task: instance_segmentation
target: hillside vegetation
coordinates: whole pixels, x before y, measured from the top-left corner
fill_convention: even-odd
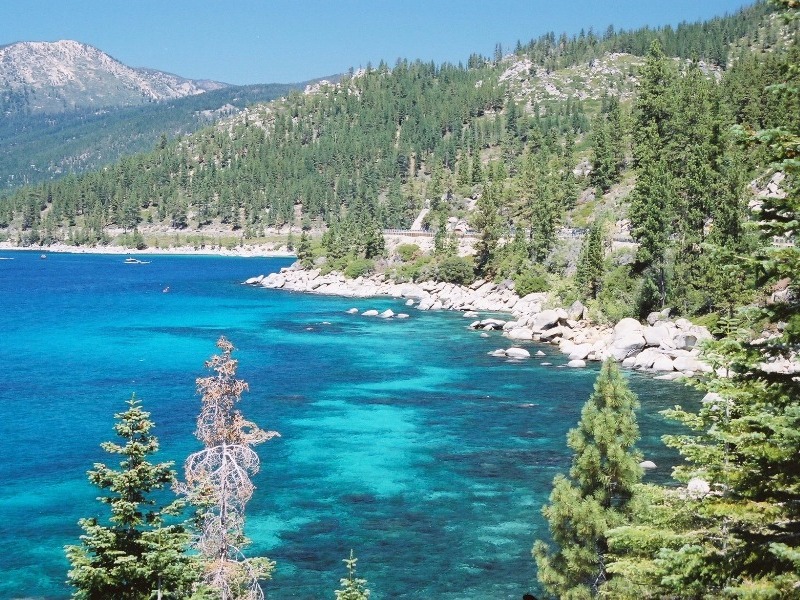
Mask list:
[[[732,274],[735,284],[709,276],[709,261],[717,260],[703,248],[712,241],[736,253],[757,242],[747,234],[746,182],[760,175],[765,156],[736,146],[730,127],[753,129],[789,124],[799,113],[791,100],[758,92],[778,77],[788,63],[787,43],[795,33],[760,3],[734,15],[699,24],[627,32],[583,33],[570,39],[547,34],[504,55],[500,47],[493,58],[472,55],[465,65],[397,61],[349,73],[336,83],[323,83],[268,104],[255,105],[211,128],[171,141],[163,137],[156,151],[126,157],[100,171],[21,189],[0,203],[0,224],[8,239],[23,246],[55,243],[94,244],[121,243],[139,247],[167,244],[178,233],[238,238],[243,243],[302,228],[297,252],[306,264],[315,261],[361,273],[383,262],[400,278],[457,277],[512,278],[521,292],[551,289],[565,300],[581,297],[593,303],[599,314],[616,319],[670,304],[684,314],[722,313],[758,291],[746,274]],[[406,229],[425,207],[424,227],[436,234],[432,256],[409,249],[402,255],[386,252],[381,229]],[[454,226],[471,228],[477,237],[472,258],[457,257]],[[591,227],[593,244],[580,248],[581,231]],[[564,240],[563,226],[574,232]]]

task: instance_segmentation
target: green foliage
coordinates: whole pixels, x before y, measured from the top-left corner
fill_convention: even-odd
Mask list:
[[[153,499],[154,493],[175,483],[175,474],[170,463],[151,464],[147,459],[158,450],[158,439],[150,433],[153,426],[148,413],[142,410],[140,402],[133,395],[125,412],[114,415],[118,422],[113,428],[124,441],[124,445],[106,441],[101,447],[110,454],[122,456],[118,470],[97,462],[88,474],[90,482],[105,493],[97,499],[110,508],[109,525],[104,525],[95,517],[82,519],[79,523],[84,532],[81,536],[81,545],[65,547],[71,567],[68,576],[69,583],[76,589],[72,597],[86,599],[118,598],[124,600],[147,600],[155,594],[165,598],[184,598],[190,591],[200,569],[186,553],[190,538],[181,524],[167,524],[168,517],[178,514],[183,505],[178,500],[160,508]]]
[[[621,173],[625,158],[624,135],[619,98],[612,97],[604,100],[604,107],[593,122],[592,139],[593,150],[592,169],[590,177],[590,182],[597,187],[600,193],[604,193],[609,190],[612,185],[620,180]]]
[[[596,222],[591,225],[583,242],[577,266],[576,283],[584,299],[596,299],[600,290],[604,272],[604,223]]]
[[[498,241],[501,232],[499,222],[498,207],[494,185],[486,185],[476,207],[476,211],[473,217],[473,226],[478,232],[480,236],[475,246],[475,270],[478,276],[491,279],[494,275],[496,270],[495,259]]]
[[[436,278],[441,281],[454,284],[465,285],[472,283],[475,279],[473,262],[470,258],[455,256],[447,256],[439,262],[436,268]]]
[[[302,267],[308,269],[313,266],[313,253],[311,240],[306,231],[304,229],[301,233],[300,240],[296,252],[297,257]]]
[[[341,590],[335,590],[335,596],[336,600],[368,600],[370,594],[370,590],[366,588],[367,580],[356,577],[356,566],[357,558],[355,558],[351,549],[349,558],[344,560],[347,570],[347,577],[340,579]]]
[[[518,274],[514,277],[515,291],[521,298],[528,294],[533,293],[545,292],[550,289],[550,285],[548,277],[544,269],[539,265],[532,265],[530,268]]]
[[[401,244],[396,247],[395,252],[400,258],[403,262],[409,262],[419,257],[421,251],[420,247],[416,244],[410,243],[412,244]]]
[[[374,261],[370,259],[360,258],[354,258],[349,261],[343,270],[343,272],[346,277],[355,279],[361,276],[369,274],[374,268]]]
[[[773,287],[780,280],[787,286],[781,294],[760,305],[743,308],[717,321],[719,339],[705,346],[703,357],[715,370],[702,385],[708,393],[697,412],[677,407],[665,413],[685,426],[688,433],[664,437],[667,445],[678,449],[685,461],[673,471],[677,480],[688,483],[684,491],[666,492],[654,508],[638,511],[631,528],[611,533],[615,556],[609,570],[631,574],[631,586],[640,596],[687,598],[795,598],[800,587],[800,474],[797,458],[800,454],[800,383],[792,362],[800,353],[800,295],[796,274],[800,271],[800,249],[795,245],[774,245],[774,235],[787,236],[790,242],[796,241],[796,225],[800,218],[800,189],[797,184],[800,167],[796,152],[800,142],[800,126],[761,130],[754,138],[765,145],[774,165],[785,173],[784,194],[763,198],[758,225],[764,243],[745,255],[728,252],[720,257],[740,264],[741,272],[756,267],[761,285]],[[781,84],[774,87],[777,93],[800,95],[800,65],[790,62]],[[789,17],[798,20],[800,13],[796,0],[780,0]]]
[[[416,281],[421,281],[436,278],[436,272],[435,264],[433,256],[423,254],[412,261],[401,265],[397,267],[391,272],[393,279],[399,282]]]
[[[605,555],[607,551],[607,530],[622,525],[629,519],[629,505],[643,474],[639,465],[641,457],[634,447],[640,436],[635,414],[639,401],[628,387],[614,361],[606,361],[596,381],[593,393],[584,405],[578,427],[569,431],[567,444],[574,453],[569,478],[559,475],[555,478],[549,502],[542,510],[549,523],[555,550],[543,541],[537,541],[533,549],[538,569],[538,579],[548,592],[560,597],[577,598],[590,598],[610,576],[605,567]]]

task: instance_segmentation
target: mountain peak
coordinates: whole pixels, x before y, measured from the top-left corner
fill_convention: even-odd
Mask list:
[[[72,40],[60,40],[55,42],[37,41],[19,42],[0,47],[0,108],[5,115],[20,113],[57,113],[67,110],[113,106],[127,106],[182,97],[225,87],[223,83],[193,80],[151,69],[129,67],[93,46]]]

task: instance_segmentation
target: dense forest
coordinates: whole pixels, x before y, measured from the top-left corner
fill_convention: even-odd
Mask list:
[[[635,398],[614,363],[605,364],[567,444],[575,454],[569,474],[557,476],[544,512],[552,535],[532,548],[543,591],[561,598],[800,598],[800,388],[796,368],[800,337],[797,275],[800,255],[795,244],[800,202],[800,60],[797,0],[777,0],[777,12],[763,3],[703,24],[558,38],[548,35],[490,58],[474,55],[463,65],[399,61],[351,72],[340,81],[252,108],[219,125],[172,141],[164,138],[154,151],[128,157],[102,170],[8,193],[0,205],[0,225],[8,238],[24,246],[54,243],[105,244],[116,227],[136,246],[159,242],[152,232],[159,225],[171,233],[224,226],[245,240],[257,240],[269,230],[293,224],[302,232],[297,251],[301,263],[358,274],[382,266],[398,279],[436,278],[465,284],[475,278],[512,280],[518,293],[549,290],[560,302],[581,297],[599,320],[645,315],[665,307],[706,322],[716,334],[703,353],[714,371],[698,383],[707,393],[697,413],[676,406],[665,415],[685,425],[684,434],[664,438],[683,458],[670,488],[643,483]],[[269,574],[270,562],[226,564],[241,531],[219,526],[225,510],[237,513],[225,523],[240,524],[249,492],[246,468],[237,479],[245,491],[228,503],[213,482],[201,481],[186,494],[207,508],[196,525],[216,546],[204,566],[205,584],[214,589],[235,586],[230,597],[261,598],[256,580]],[[200,416],[197,433],[206,448],[195,461],[211,460],[216,442],[235,440],[246,463],[252,444],[271,438],[232,409],[245,385],[236,379],[230,343],[220,339],[221,354],[207,364],[217,374],[198,383],[218,422]],[[563,69],[595,65],[611,52],[636,57],[610,76],[615,82],[580,96],[534,100],[521,87]],[[119,581],[90,560],[106,556],[107,531],[86,520],[84,546],[70,548],[72,585],[88,593]],[[156,562],[173,557],[175,588],[191,588],[199,565],[181,554],[187,533],[180,527],[173,535],[158,528],[160,545],[139,544],[141,556]],[[436,241],[430,254],[409,246],[386,251],[382,229],[407,227],[424,208]],[[467,219],[476,238],[474,254],[461,257],[451,219]],[[149,597],[158,569],[141,561],[135,597]],[[124,424],[136,422],[148,434],[147,416],[133,400],[117,431],[134,438]],[[351,556],[341,598],[364,598]],[[164,466],[152,466],[148,492],[175,478]],[[99,467],[89,475],[100,487],[112,487],[116,475]],[[111,452],[148,454],[155,441],[144,447],[108,445]],[[563,226],[580,229],[576,246],[563,240]],[[612,249],[613,236],[631,242]]]
[[[297,89],[303,89],[307,83],[292,84],[273,84],[230,87],[169,101],[151,103],[135,107],[90,109],[51,114],[17,114],[3,107],[3,98],[0,98],[0,110],[5,116],[0,123],[0,185],[9,189],[93,170],[115,162],[124,156],[148,151],[155,147],[162,135],[170,139],[180,135],[190,134],[222,118],[228,117],[251,104],[270,101]]]

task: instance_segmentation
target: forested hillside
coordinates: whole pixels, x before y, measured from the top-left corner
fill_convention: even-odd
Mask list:
[[[153,150],[163,134],[169,139],[191,133],[223,118],[227,117],[252,104],[266,102],[285,95],[296,89],[303,89],[306,83],[292,84],[273,84],[230,87],[181,98],[131,107],[76,110],[53,114],[9,115],[0,122],[0,181],[3,188],[12,188],[93,170],[115,162],[124,156]]]
[[[572,38],[547,35],[518,47],[508,56],[498,47],[494,57],[471,56],[465,65],[398,62],[373,66],[272,103],[255,106],[214,127],[171,141],[163,139],[155,151],[125,158],[104,170],[18,190],[0,204],[0,224],[7,238],[22,245],[54,243],[104,244],[120,233],[129,245],[165,244],[177,232],[223,232],[253,242],[288,225],[304,228],[300,256],[307,264],[323,253],[328,268],[371,269],[375,259],[394,261],[396,277],[512,278],[521,292],[555,287],[558,294],[592,300],[600,312],[614,319],[668,304],[687,314],[718,313],[754,294],[754,283],[738,272],[731,281],[709,277],[709,262],[719,259],[704,249],[711,240],[734,254],[754,242],[747,234],[746,183],[759,175],[764,156],[736,145],[731,127],[753,129],[788,124],[800,114],[792,99],[765,96],[760,90],[781,75],[790,58],[787,49],[794,33],[761,2],[734,15],[699,24],[628,32],[582,33]],[[411,251],[404,258],[386,253],[380,229],[408,227],[423,208],[429,208],[424,226],[437,234],[433,256]],[[455,258],[454,224],[465,223],[478,235],[473,259]],[[591,231],[583,251],[563,239],[562,227]],[[611,237],[634,243],[614,253],[607,252]],[[323,232],[322,247],[311,249],[308,234]]]

